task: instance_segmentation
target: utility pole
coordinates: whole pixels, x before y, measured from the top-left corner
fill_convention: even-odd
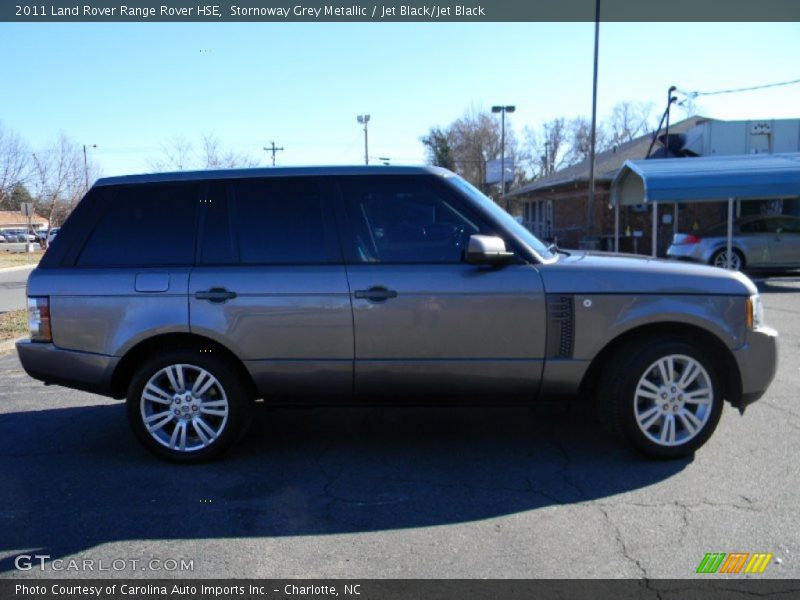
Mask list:
[[[88,170],[87,151],[87,145],[83,144],[84,169],[85,175],[85,189],[88,190],[89,186]],[[97,144],[93,144],[89,147],[97,148]]]
[[[279,151],[284,151],[284,147],[276,147],[275,142],[271,140],[270,144],[272,145],[269,147],[263,147],[264,151],[271,152],[271,160],[273,168],[276,164],[276,153]]]
[[[368,144],[368,123],[370,119],[370,114],[365,114],[363,115],[358,115],[357,118],[358,123],[364,124],[364,133],[365,155],[365,165],[369,165]]]
[[[594,232],[595,179],[596,135],[597,90],[598,80],[599,29],[600,25],[600,0],[596,0],[595,9],[595,25],[594,48],[593,71],[592,117],[591,125],[590,146],[590,164],[588,197],[587,206],[587,241],[593,240]]]

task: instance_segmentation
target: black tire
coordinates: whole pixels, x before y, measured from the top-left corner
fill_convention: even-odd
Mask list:
[[[726,267],[722,264],[717,263],[723,260],[727,253],[727,248],[722,248],[713,253],[709,261],[709,265],[724,268]],[[732,253],[735,257],[734,262],[738,258],[738,267],[734,266],[733,270],[738,271],[744,270],[746,263],[744,255],[740,250],[733,248]]]
[[[251,422],[254,402],[237,369],[223,358],[194,349],[177,349],[167,351],[146,361],[134,374],[127,392],[127,413],[130,426],[138,441],[148,450],[161,458],[180,463],[199,463],[218,456],[244,435]],[[148,398],[159,397],[161,402],[144,399],[143,394],[149,381],[171,396],[173,404],[167,405],[160,394],[154,394],[148,388]],[[191,395],[188,399],[176,391],[171,383],[177,366],[181,367],[184,394]],[[196,391],[201,392],[209,380],[200,374],[203,370],[217,381],[206,391],[193,395],[190,388],[199,380]],[[154,432],[149,431],[145,419],[148,412]],[[181,428],[185,429],[183,450],[180,446]],[[171,433],[176,436],[176,447],[170,447]],[[169,375],[163,371],[167,368],[173,366]],[[177,409],[182,414],[173,417]]]
[[[597,399],[598,409],[605,421],[635,449],[651,458],[670,459],[691,455],[709,439],[719,422],[724,401],[718,373],[718,366],[708,358],[713,354],[706,348],[679,338],[663,336],[649,340],[632,343],[618,349],[614,357],[605,367],[600,379]],[[646,387],[648,383],[661,388],[656,382],[663,380],[658,369],[652,369],[660,360],[668,360],[673,357],[673,382],[678,379],[677,385],[667,384],[663,392],[667,397]],[[703,368],[684,390],[679,384],[683,375],[694,362]],[[646,429],[640,426],[637,413],[645,426],[652,419],[657,419]],[[663,442],[653,438],[664,434],[665,427],[667,439]],[[655,400],[640,394],[654,394]],[[709,394],[711,401],[700,403]],[[679,438],[682,434],[687,437],[682,442]],[[695,371],[689,370],[687,379]],[[703,424],[697,427],[695,419]],[[670,417],[673,424],[666,425]],[[654,410],[647,418],[642,417]],[[686,413],[692,412],[694,419]],[[690,427],[696,428],[692,434]]]

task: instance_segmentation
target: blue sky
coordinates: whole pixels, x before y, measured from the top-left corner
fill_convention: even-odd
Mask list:
[[[43,146],[62,132],[79,144],[98,144],[92,155],[105,175],[145,171],[164,143],[179,135],[197,143],[203,133],[214,133],[224,146],[268,162],[262,147],[272,140],[287,149],[278,155],[279,165],[362,163],[364,138],[355,115],[370,113],[370,155],[391,157],[395,163],[420,163],[425,157],[419,139],[432,125],[447,125],[470,107],[485,108],[497,103],[516,104],[517,112],[510,117],[517,132],[558,116],[590,115],[593,23],[434,24],[392,23],[334,24],[329,23],[119,24],[16,24],[0,23],[0,56],[4,56],[0,124],[19,133],[33,147]],[[601,25],[598,116],[606,117],[614,104],[624,100],[654,102],[661,113],[669,84],[690,91],[707,91],[800,78],[800,24],[796,23],[628,23],[605,23]],[[777,89],[697,99],[698,113],[728,119],[800,117],[800,84]]]

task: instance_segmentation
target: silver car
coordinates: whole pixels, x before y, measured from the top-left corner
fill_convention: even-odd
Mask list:
[[[27,282],[31,338],[16,344],[22,365],[33,378],[126,400],[129,423],[140,443],[159,456],[184,463],[209,459],[232,445],[246,431],[257,398],[273,406],[306,406],[310,404],[536,404],[546,400],[590,402],[603,421],[641,452],[659,458],[681,457],[698,449],[713,434],[726,400],[742,411],[765,392],[776,371],[777,333],[765,324],[760,298],[753,283],[741,273],[639,257],[553,251],[467,182],[444,169],[413,167],[334,167],[187,172],[100,179],[79,203]]]
[[[751,269],[783,269],[800,267],[800,217],[785,216],[758,216],[742,218],[734,222],[731,266],[734,270]],[[693,261],[725,268],[727,264],[727,223],[722,223],[698,232],[689,234],[681,233],[675,235],[667,253],[670,258]]]

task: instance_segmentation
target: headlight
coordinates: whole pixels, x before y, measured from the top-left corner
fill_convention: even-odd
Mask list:
[[[754,294],[748,298],[747,303],[747,315],[746,313],[747,324],[750,329],[758,329],[764,325],[764,308],[759,294]]]
[[[28,297],[28,321],[30,332],[30,339],[33,341],[39,341],[48,342],[52,341],[49,300],[49,297]]]

